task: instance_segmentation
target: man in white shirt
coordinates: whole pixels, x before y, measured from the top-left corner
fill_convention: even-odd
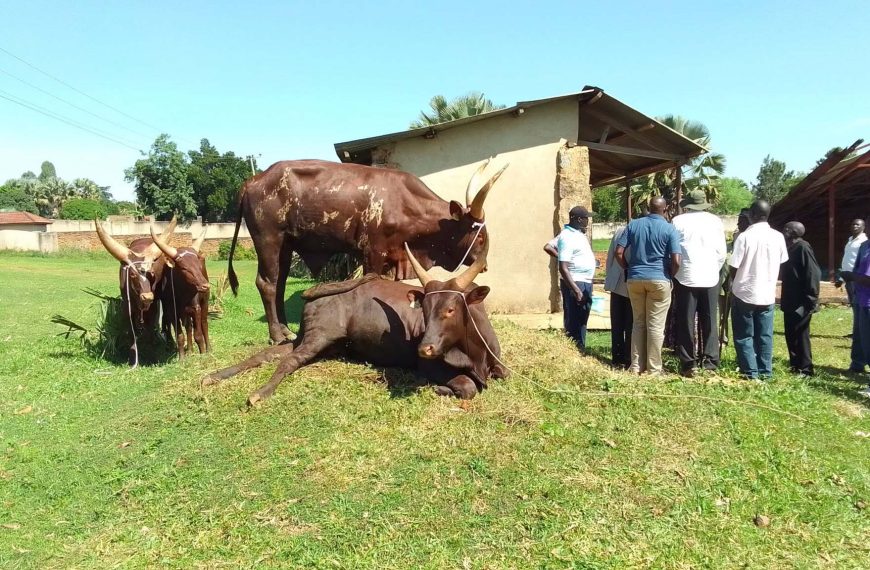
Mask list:
[[[839,273],[836,280],[835,285],[838,288],[842,287],[844,281],[841,275],[845,272],[852,272],[857,258],[858,252],[861,246],[867,239],[865,232],[865,222],[861,219],[854,219],[850,224],[850,232],[851,236],[845,246]],[[848,299],[853,311],[853,331],[850,337],[854,337],[858,332],[857,306],[853,282],[845,282]],[[862,368],[863,355],[856,353],[852,353],[852,364],[855,369]]]
[[[689,193],[681,203],[684,213],[675,217],[672,222],[680,235],[682,262],[674,278],[676,349],[681,364],[680,375],[693,377],[696,365],[708,370],[716,370],[719,364],[718,303],[721,270],[726,258],[726,244],[723,224],[719,217],[705,211],[712,206],[707,202],[705,190],[698,189]],[[696,358],[697,346],[695,336],[697,312],[703,348]]]
[[[784,236],[767,224],[771,206],[766,201],[760,200],[752,204],[749,215],[751,224],[747,230],[739,235],[734,244],[734,248],[730,261],[732,280],[732,329],[738,364],[741,372],[748,379],[769,378],[772,374],[773,322],[776,287],[781,265],[789,259]]]
[[[606,260],[606,274],[604,290],[610,293],[611,352],[612,365],[617,368],[628,369],[631,363],[630,351],[633,320],[632,308],[625,279],[625,270],[615,261],[615,252],[619,238],[626,229],[625,225],[615,231],[608,250]],[[631,256],[629,247],[624,253],[626,260],[630,263]]]
[[[569,210],[569,222],[559,235],[557,246],[560,278],[560,288],[563,301],[564,318],[566,335],[573,339],[580,350],[585,350],[586,330],[592,302],[592,281],[595,269],[595,258],[588,240],[582,230],[587,227],[591,213],[585,207],[577,206]]]

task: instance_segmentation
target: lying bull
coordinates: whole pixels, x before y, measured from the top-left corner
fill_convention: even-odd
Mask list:
[[[122,245],[106,232],[99,221],[95,219],[96,232],[105,249],[121,263],[119,275],[122,308],[125,320],[130,323],[133,338],[129,354],[129,362],[131,366],[137,366],[139,361],[138,340],[144,339],[146,343],[153,343],[159,314],[159,308],[154,295],[158,295],[165,265],[162,252],[152,239],[142,238],[132,241],[129,247]],[[175,216],[162,235],[163,243],[168,243],[177,223]]]
[[[470,266],[479,254],[486,235],[483,204],[489,191],[506,167],[498,171],[484,184],[480,184],[482,171],[490,161],[485,162],[473,176],[466,191],[466,206],[441,199],[418,178],[408,173],[396,170],[314,160],[280,162],[248,180],[241,191],[238,217],[228,261],[228,276],[234,295],[239,288],[232,262],[242,216],[252,239],[258,256],[257,286],[263,302],[271,341],[280,343],[291,337],[284,309],[285,285],[293,252],[298,253],[313,275],[318,275],[334,253],[361,253],[364,271],[383,275],[392,270],[397,280],[415,277],[406,263],[403,246],[406,242],[426,270],[436,264],[454,271],[463,263]]]
[[[248,397],[248,404],[252,405],[271,396],[284,378],[319,357],[327,355],[342,355],[381,366],[411,368],[435,386],[438,394],[470,399],[487,386],[487,378],[505,378],[508,372],[499,361],[500,347],[482,303],[489,291],[488,287],[474,285],[473,280],[486,264],[486,244],[482,253],[469,268],[460,275],[445,282],[433,280],[407,248],[407,256],[423,287],[417,287],[398,282],[385,280],[374,274],[348,281],[318,285],[302,293],[306,303],[303,309],[300,336],[294,343],[271,347],[236,365],[214,373],[202,381],[204,385],[213,384],[274,359],[282,359],[270,380]]]
[[[165,269],[163,275],[161,290],[161,302],[163,313],[163,331],[170,340],[174,328],[179,358],[183,358],[187,352],[192,350],[194,340],[201,354],[210,351],[210,342],[208,332],[208,307],[210,286],[204,258],[199,252],[205,236],[205,232],[189,247],[174,248],[154,233],[153,226],[151,232],[152,239],[164,256]]]

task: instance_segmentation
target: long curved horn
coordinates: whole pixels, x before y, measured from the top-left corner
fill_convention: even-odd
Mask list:
[[[150,226],[150,231],[152,239],[156,245],[157,245],[161,252],[173,260],[179,255],[177,249],[169,245],[159,237],[155,234],[153,226]]]
[[[492,159],[490,158],[484,162],[472,176],[467,187],[466,194],[466,206],[471,206],[473,198],[476,193],[478,184],[478,180],[480,176]]]
[[[481,254],[476,258],[474,263],[461,274],[455,278],[456,283],[460,289],[464,291],[474,280],[477,276],[487,265],[487,257],[489,246],[488,236],[485,240]]]
[[[475,196],[470,206],[470,216],[477,220],[483,220],[485,215],[483,209],[483,205],[488,193],[494,184],[510,164],[507,164],[497,172],[496,172],[478,192]]]
[[[177,216],[174,214],[169,224],[162,234],[161,238],[164,243],[168,244],[177,224]],[[153,262],[155,260],[161,255],[161,251],[156,244],[152,244],[142,254],[144,258]]]
[[[118,242],[104,230],[99,220],[95,219],[96,231],[101,242],[107,251],[120,262],[126,264],[130,262],[130,249],[122,245]]]
[[[406,254],[421,284],[425,287],[427,283],[431,281],[432,278],[413,255],[406,241],[405,246]]]
[[[204,228],[200,236],[193,242],[192,247],[197,253],[199,252],[206,236],[207,228]]]

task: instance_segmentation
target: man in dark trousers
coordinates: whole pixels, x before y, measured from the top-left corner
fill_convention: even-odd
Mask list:
[[[781,309],[784,315],[784,323],[785,337],[788,349],[791,371],[804,376],[812,376],[814,372],[810,340],[810,324],[811,318],[817,307],[819,293],[821,272],[812,248],[809,243],[802,239],[806,228],[799,222],[793,221],[787,223],[783,229],[789,258],[781,267]]]
[[[557,246],[557,257],[559,264],[560,286],[563,302],[565,329],[566,335],[573,340],[581,351],[585,351],[587,324],[591,309],[592,299],[592,285],[595,269],[595,258],[588,239],[584,233],[592,213],[582,206],[575,206],[569,212],[569,223],[565,225],[558,237]]]

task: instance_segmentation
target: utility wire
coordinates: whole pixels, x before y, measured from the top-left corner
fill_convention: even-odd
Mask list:
[[[100,137],[115,143],[137,151],[142,152],[140,149],[99,131],[88,127],[77,122],[52,112],[26,102],[4,91],[0,90],[0,98],[5,99],[11,102],[72,126]]]
[[[51,92],[31,83],[12,74],[0,68],[0,72],[28,86],[83,112],[115,126],[135,134],[148,138],[150,135],[130,128],[124,125],[90,111],[56,95]]]
[[[84,92],[64,81],[39,68],[20,57],[10,52],[2,47],[0,47],[0,51],[14,58],[42,74],[76,92],[114,111],[149,128],[159,132],[163,132],[161,129],[141,120],[118,109]]]

